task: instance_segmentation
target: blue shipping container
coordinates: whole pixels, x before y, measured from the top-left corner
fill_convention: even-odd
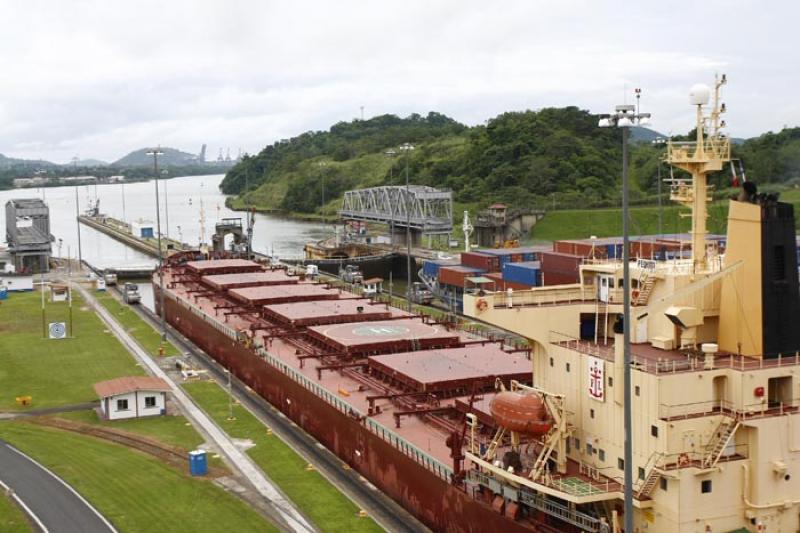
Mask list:
[[[425,260],[423,264],[423,274],[427,277],[434,279],[438,277],[438,273],[441,266],[453,266],[458,264],[457,262],[450,260]]]
[[[532,262],[510,263],[504,264],[502,274],[503,280],[531,286],[541,286],[541,270],[539,261],[530,261]]]
[[[208,471],[207,462],[207,452],[203,450],[195,450],[190,452],[189,453],[189,459],[190,475],[195,476],[202,476],[206,475]]]

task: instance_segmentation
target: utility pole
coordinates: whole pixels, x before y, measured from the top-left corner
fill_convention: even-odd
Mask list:
[[[161,338],[162,342],[166,342],[167,338],[165,314],[166,316],[163,275],[163,252],[161,238],[160,213],[159,193],[158,180],[159,182],[158,160],[158,156],[163,154],[159,147],[146,152],[146,155],[152,155],[154,160],[155,185],[156,201],[157,237],[158,254],[159,264],[159,287],[161,327],[162,331]]]
[[[76,217],[77,230],[78,244],[78,260],[79,258],[78,268],[79,272],[82,267],[82,259],[81,236],[80,223],[79,216],[80,216],[79,209],[79,204],[78,187],[76,184],[75,189],[75,195]]]
[[[390,212],[390,245],[393,252],[395,243],[394,240],[395,236],[394,225],[394,205],[390,200],[389,204]],[[390,149],[385,152],[385,155],[389,157],[391,161],[390,170],[390,184],[393,184],[393,169],[394,165],[393,160],[397,153],[394,149]]]
[[[165,217],[166,229],[165,234],[168,240],[169,238],[169,219],[168,202],[167,179],[168,173],[167,169],[163,169],[160,174],[164,177],[163,182],[164,186],[165,206]]]
[[[408,302],[408,311],[412,312],[412,304],[411,291],[412,285],[411,278],[412,280],[411,230],[410,226],[411,220],[411,216],[409,170],[409,159],[410,153],[415,147],[409,143],[405,143],[399,148],[405,152],[405,167],[406,189],[406,199],[405,203],[406,215],[406,224],[407,256],[407,284],[406,295]]]

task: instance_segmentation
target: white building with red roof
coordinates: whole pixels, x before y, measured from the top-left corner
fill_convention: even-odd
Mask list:
[[[147,376],[138,376],[134,377],[123,377],[96,383],[94,388],[101,401],[101,413],[107,420],[114,420],[162,415],[166,413],[166,393],[171,389],[165,380],[160,378]]]

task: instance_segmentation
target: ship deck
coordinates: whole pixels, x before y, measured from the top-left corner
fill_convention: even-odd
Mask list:
[[[371,414],[370,419],[400,436],[441,463],[451,466],[452,460],[446,442],[449,435],[461,426],[443,416],[449,410],[456,415],[455,401],[469,402],[471,393],[435,399],[435,408],[431,408],[430,398],[406,397],[411,391],[406,387],[400,387],[362,370],[358,364],[346,363],[337,368],[338,355],[325,355],[335,350],[317,345],[301,336],[293,335],[284,337],[272,335],[264,339],[264,350],[357,412]],[[281,328],[281,322],[257,318],[257,314],[237,313],[224,314],[219,312],[220,304],[240,305],[250,299],[258,309],[258,298],[236,299],[221,291],[210,293],[197,292],[190,283],[181,283],[181,274],[165,269],[165,286],[186,305],[193,307],[236,331],[249,331],[255,323],[260,329]],[[444,326],[429,325],[417,318],[409,319],[404,311],[391,309],[397,318],[384,323],[389,326],[400,325],[414,331],[423,340],[427,337],[445,345],[464,343],[483,343],[499,351],[499,345],[461,331],[447,331]],[[291,315],[297,319],[312,319],[329,311],[322,310],[334,303],[342,304],[349,299],[368,307],[370,302],[349,293],[326,289],[321,285],[310,285],[322,294],[334,293],[345,300],[322,300],[267,306],[274,307],[296,306]],[[531,374],[519,361],[521,355],[501,352],[509,357],[516,375],[526,374],[528,382]],[[352,333],[352,324],[347,324],[348,328],[332,335],[337,342],[352,340],[359,345],[359,336]],[[396,341],[403,336],[398,332],[388,337],[395,343],[395,353],[411,347]],[[357,325],[371,331],[375,322],[365,322]],[[257,287],[259,294],[282,287]],[[253,288],[229,290],[245,292],[249,297]],[[367,337],[374,349],[375,339]],[[365,368],[369,365],[366,359],[361,359]],[[256,343],[260,344],[256,334]]]

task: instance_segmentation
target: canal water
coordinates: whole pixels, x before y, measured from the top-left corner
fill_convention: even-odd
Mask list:
[[[77,258],[78,230],[76,218],[76,188],[78,197],[78,209],[82,214],[92,202],[99,198],[101,213],[130,222],[141,219],[155,221],[156,215],[154,181],[125,184],[108,184],[56,187],[39,189],[31,188],[0,191],[0,205],[4,210],[7,200],[18,198],[43,198],[50,208],[51,232],[56,240],[53,244],[53,256]],[[245,218],[245,213],[232,211],[225,206],[226,196],[218,190],[224,175],[179,177],[159,181],[162,232],[191,245],[200,243],[201,227],[204,227],[204,241],[210,244],[215,225],[221,218],[236,217]],[[253,237],[253,250],[267,254],[272,253],[282,258],[302,257],[305,242],[329,237],[333,229],[322,224],[284,219],[268,215],[256,214]],[[154,265],[156,260],[121,243],[94,229],[80,225],[82,258],[98,268],[119,266]],[[141,284],[143,300],[148,306],[152,306],[152,288]],[[0,217],[0,241],[5,241],[5,212]],[[206,222],[201,223],[201,208]]]

